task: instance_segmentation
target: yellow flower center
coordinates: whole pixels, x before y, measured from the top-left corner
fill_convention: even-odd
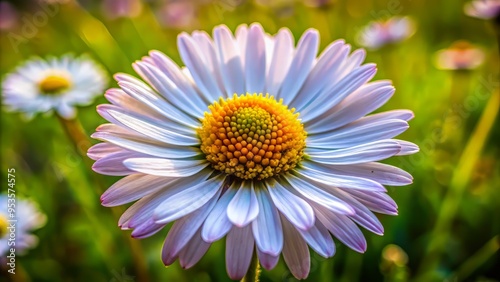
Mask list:
[[[0,238],[4,237],[5,234],[7,234],[8,222],[7,218],[3,215],[0,214]]]
[[[38,85],[40,90],[44,93],[49,94],[55,94],[59,93],[64,90],[65,90],[71,86],[71,84],[70,80],[66,77],[59,75],[49,75],[46,77],[41,81],[40,81]]]
[[[209,106],[210,112],[206,112],[198,133],[201,140],[201,148],[207,159],[215,169],[242,179],[255,179],[259,180],[268,178],[284,172],[296,166],[301,159],[304,153],[306,134],[302,124],[298,118],[299,114],[294,112],[294,108],[290,109],[282,103],[281,99],[278,103],[273,96],[247,93],[239,96],[235,94],[232,98],[222,99]]]

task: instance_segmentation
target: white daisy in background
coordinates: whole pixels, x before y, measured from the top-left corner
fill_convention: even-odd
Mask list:
[[[436,53],[435,62],[436,67],[440,69],[449,70],[467,70],[474,69],[481,65],[484,61],[485,57],[484,51],[482,49],[475,46],[466,41],[461,40],[454,43],[447,49],[440,50]]]
[[[377,49],[387,44],[400,42],[412,36],[416,30],[416,26],[413,20],[408,17],[400,17],[396,16],[384,21],[385,20],[371,22],[358,33],[358,43],[364,47],[371,49]]]
[[[2,88],[3,102],[8,110],[22,112],[29,118],[33,117],[37,113],[42,113],[54,110],[62,117],[68,119],[72,118],[76,115],[75,105],[83,106],[91,104],[95,97],[101,94],[107,83],[107,76],[105,71],[100,66],[90,59],[85,56],[77,58],[70,55],[66,55],[60,58],[50,58],[46,60],[36,58],[25,62],[14,71],[6,76],[2,83]]]
[[[306,30],[295,48],[292,33],[284,27],[275,35],[266,34],[259,24],[238,26],[235,38],[226,26],[215,27],[212,40],[206,32],[182,33],[178,38],[178,47],[186,68],[181,68],[161,52],[151,50],[150,55],[132,65],[146,83],[126,74],[115,75],[120,88],[108,90],[105,96],[112,103],[98,106],[98,112],[110,122],[99,127],[92,137],[104,141],[89,149],[88,156],[97,161],[92,168],[97,172],[109,175],[128,175],[111,186],[101,197],[103,206],[117,206],[138,200],[119,219],[121,229],[133,229],[132,236],[136,238],[148,237],[175,221],[166,238],[162,253],[163,262],[168,266],[178,258],[182,267],[190,268],[204,255],[211,243],[226,236],[226,257],[227,271],[232,280],[244,277],[255,252],[265,269],[273,269],[281,255],[296,278],[307,278],[310,267],[310,257],[308,245],[320,255],[331,258],[335,252],[334,237],[357,252],[366,251],[366,241],[358,225],[381,236],[383,227],[373,212],[397,215],[397,205],[387,194],[383,185],[401,186],[412,183],[412,176],[399,168],[377,162],[393,156],[411,154],[418,151],[417,145],[392,138],[405,131],[413,114],[407,110],[397,110],[368,115],[388,101],[395,91],[388,80],[369,82],[377,72],[374,64],[363,64],[365,50],[351,51],[351,47],[342,40],[332,42],[318,58],[319,33],[313,29]]]
[[[500,0],[475,0],[465,4],[464,9],[465,14],[469,16],[478,18],[483,19],[492,19],[500,16]]]
[[[16,249],[16,255],[25,253],[29,249],[34,248],[38,243],[38,237],[29,233],[44,226],[46,222],[46,216],[40,212],[36,204],[29,200],[15,199],[15,212],[12,217],[9,210],[9,205],[12,205],[12,201],[8,201],[9,197],[5,194],[0,195],[0,256],[4,257],[11,247]],[[11,235],[12,229],[11,224],[13,223],[8,220],[17,220],[15,223],[15,241],[11,240],[15,245],[9,244],[9,239],[13,236]]]

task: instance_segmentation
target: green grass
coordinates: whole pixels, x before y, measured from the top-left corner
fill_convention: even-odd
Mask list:
[[[389,194],[398,202],[399,216],[379,216],[385,228],[384,237],[365,232],[369,246],[365,254],[358,254],[338,242],[336,255],[327,261],[314,253],[308,281],[499,281],[500,187],[499,141],[498,105],[493,95],[499,96],[498,59],[494,28],[490,23],[463,15],[463,2],[454,0],[432,1],[388,0],[366,1],[337,0],[331,7],[324,9],[308,8],[297,1],[290,14],[283,16],[283,10],[258,6],[249,1],[233,10],[222,11],[219,4],[203,4],[196,17],[196,24],[185,31],[200,29],[210,32],[215,25],[226,24],[232,31],[241,23],[261,22],[267,32],[274,33],[281,27],[289,27],[296,39],[309,27],[319,29],[321,36],[321,50],[335,39],[343,38],[357,49],[356,31],[381,14],[410,15],[418,24],[417,34],[404,42],[368,53],[366,61],[378,63],[377,79],[392,79],[397,90],[395,96],[381,110],[404,108],[414,110],[416,118],[409,123],[411,128],[399,138],[420,144],[421,152],[414,156],[394,158],[388,161],[412,173],[415,179],[412,185],[405,187],[388,187]],[[161,248],[167,229],[149,238],[138,241],[129,239],[129,232],[117,228],[117,218],[124,208],[105,208],[100,205],[99,195],[119,178],[95,175],[90,169],[88,160],[78,154],[55,116],[38,116],[32,121],[25,121],[21,115],[3,111],[1,121],[2,187],[6,187],[7,168],[16,167],[18,196],[34,199],[48,218],[46,226],[34,232],[40,239],[39,245],[17,260],[17,281],[114,281],[124,273],[140,281],[201,281],[230,281],[225,271],[224,241],[215,243],[201,261],[190,270],[183,270],[177,262],[165,269],[160,258]],[[155,49],[165,53],[182,65],[176,46],[176,35],[185,30],[164,28],[159,25],[148,4],[138,18],[112,20],[104,19],[97,1],[85,1],[86,7],[70,4],[56,4],[58,11],[31,36],[23,32],[23,24],[0,35],[1,58],[0,73],[2,77],[16,66],[32,56],[39,56],[86,53],[105,67],[110,77],[117,72],[133,73],[131,63]],[[465,39],[482,47],[486,54],[485,63],[476,70],[460,73],[438,70],[433,66],[434,53],[460,39]],[[79,109],[78,118],[89,136],[104,120],[95,112],[95,105],[107,102],[100,96],[92,106]],[[274,271],[262,270],[261,281],[294,281],[281,259]],[[390,244],[398,245],[408,255],[408,263],[401,265],[392,264],[385,259],[383,249]],[[22,10],[21,18],[31,21],[41,6],[28,1],[15,4]],[[13,34],[24,37],[22,42],[13,43]],[[2,270],[2,277],[13,278]],[[108,87],[116,87],[111,79]]]

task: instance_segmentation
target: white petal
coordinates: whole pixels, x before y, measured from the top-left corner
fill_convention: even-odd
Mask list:
[[[259,204],[256,197],[253,182],[243,181],[239,187],[237,192],[229,204],[227,208],[227,215],[229,219],[232,223],[238,227],[243,227],[247,225],[254,220],[257,216],[259,212]]]
[[[241,58],[242,66],[245,67],[246,57],[246,53],[247,41],[249,29],[247,25],[248,24],[241,24],[236,28],[235,35],[236,43],[239,50],[240,58]]]
[[[285,28],[281,28],[275,38],[275,42],[272,57],[267,61],[271,61],[269,70],[267,76],[266,88],[266,92],[271,95],[276,96],[279,91],[285,77],[289,70],[289,68],[293,58],[294,48],[293,43],[294,39],[289,29]]]
[[[233,198],[237,191],[237,187],[229,187],[220,198],[215,206],[208,216],[203,226],[201,235],[204,241],[211,243],[218,240],[228,233],[232,226],[233,226],[227,215],[227,208],[230,202]]]
[[[213,34],[221,71],[222,78],[227,95],[230,96],[233,94],[241,94],[245,93],[245,84],[242,63],[235,41],[227,27],[223,25],[215,28]]]
[[[306,152],[311,158],[315,162],[333,165],[342,165],[353,164],[376,161],[386,159],[395,155],[402,149],[398,142],[391,140],[382,140],[343,149],[331,150],[316,150],[307,148]]]
[[[103,142],[104,143],[99,143],[94,145],[87,151],[87,155],[90,159],[95,160],[97,160],[107,155],[115,153],[120,151],[123,150],[123,149],[115,145],[109,143]]]
[[[355,146],[375,141],[392,138],[407,130],[410,127],[406,121],[394,119],[376,122],[365,122],[362,120],[357,121],[330,132],[308,136],[307,146],[311,148],[330,149],[337,149]]]
[[[314,213],[312,208],[306,201],[295,195],[286,188],[274,179],[273,179],[267,182],[267,188],[273,202],[278,210],[295,226],[300,229],[305,230],[311,228],[314,224]]]
[[[264,38],[264,32],[260,24],[252,24],[249,29],[248,33],[248,37],[246,41],[247,46],[246,48],[245,63],[246,85],[246,92],[253,93],[260,93],[264,92],[265,88],[266,66],[266,54]]]
[[[110,109],[106,111],[121,124],[135,131],[143,134],[156,140],[170,144],[182,146],[190,146],[199,144],[199,139],[193,136],[178,133],[161,125],[161,122],[146,118],[145,116],[140,116],[129,113],[122,112],[118,110],[113,109],[113,110]]]
[[[225,176],[217,176],[219,177],[214,177],[204,182],[199,183],[190,187],[187,187],[183,190],[173,195],[161,203],[154,211],[153,217],[157,223],[167,223],[182,217],[198,209],[215,197],[217,199],[221,191]]]
[[[91,135],[91,137],[97,139],[108,142],[125,149],[157,157],[161,157],[171,159],[182,159],[194,157],[200,155],[201,151],[197,148],[194,147],[180,146],[162,143],[158,141],[152,140],[140,134],[114,124],[105,124],[98,127],[97,132]]]
[[[139,153],[135,152],[126,150],[121,150],[121,151],[110,154],[98,160],[93,164],[92,169],[96,172],[106,175],[119,176],[128,175],[134,173],[134,171],[129,169],[123,165],[123,161],[130,158],[144,157],[146,155]]]
[[[143,60],[134,63],[133,66],[136,71],[157,91],[166,99],[176,107],[186,113],[198,118],[203,117],[203,114],[206,108],[206,104],[203,103],[201,99],[191,99],[169,78],[160,70],[152,64],[154,62],[149,63]]]
[[[214,76],[218,73],[217,66],[213,61],[215,55],[211,41],[206,41],[207,39],[203,39],[203,35],[199,35],[202,36],[197,40],[204,40],[205,44],[204,45],[205,50],[201,49],[201,46],[193,39],[184,33],[178,36],[178,44],[179,52],[183,60],[190,72],[197,86],[204,95],[206,99],[211,103],[217,100],[223,93],[219,87],[218,83],[218,79],[214,79]]]
[[[147,109],[149,108],[160,114],[164,117],[173,122],[184,125],[190,128],[196,128],[199,124],[198,120],[189,114],[182,111],[182,109],[178,108],[170,103],[148,86],[137,79],[128,75],[122,74],[115,75],[122,90],[131,97],[136,100],[136,107],[130,105],[130,101],[125,101],[119,105],[124,108],[130,109],[143,114],[148,112]],[[150,114],[153,111],[149,110]]]
[[[351,189],[356,189],[372,191],[380,191],[384,192],[387,190],[381,184],[375,181],[355,176],[346,175],[345,173],[339,175],[335,173],[335,170],[330,170],[330,166],[323,165],[318,163],[314,163],[309,161],[302,161],[300,169],[295,169],[296,172],[301,175],[308,178],[313,181],[319,182],[329,186],[336,187]]]
[[[103,206],[110,207],[125,204],[137,200],[149,194],[155,193],[162,188],[169,185],[174,179],[170,178],[154,176],[155,175],[134,174],[121,179],[115,183],[103,193],[100,199]]]
[[[148,174],[160,176],[173,177],[187,177],[197,173],[208,165],[205,160],[174,160],[155,158],[130,158],[123,162],[126,167],[132,170],[143,173]]]
[[[345,44],[344,40],[337,40],[328,46],[327,46],[318,59],[317,63],[314,66],[307,78],[302,88],[294,99],[290,104],[292,105],[301,105],[301,104],[311,100],[311,96],[315,96],[331,82],[330,78],[334,76],[338,69],[346,58],[348,54],[349,48]]]
[[[356,90],[372,78],[376,72],[376,68],[374,64],[366,64],[356,69],[331,87],[327,88],[314,99],[306,104],[305,103],[299,108],[297,104],[297,110],[300,112],[304,122],[308,122],[314,118],[324,113],[342,101],[343,99]]]
[[[283,257],[288,267],[295,278],[300,279],[304,279],[308,276],[310,268],[310,256],[308,246],[304,240],[295,228],[284,218],[282,218],[283,230],[285,235],[284,240]]]
[[[226,241],[226,264],[227,272],[230,278],[234,280],[238,280],[242,279],[247,272],[251,262],[252,257],[254,250],[254,239],[252,235],[251,227],[252,226],[248,225],[242,228],[237,227],[233,227],[227,236]]]
[[[256,192],[259,205],[259,213],[252,225],[252,229],[257,247],[262,252],[274,256],[279,256],[280,253],[283,247],[283,234],[279,214],[276,208],[273,204],[267,191],[263,187],[259,187]]]
[[[396,156],[409,155],[419,152],[419,148],[418,145],[415,144],[407,141],[402,140],[398,140],[394,139],[400,144],[401,148],[401,151]]]
[[[325,207],[334,212],[344,214],[354,214],[354,209],[348,204],[341,199],[317,187],[313,184],[290,174],[286,176],[286,178],[292,187],[304,197],[311,201],[321,205]]]
[[[68,104],[64,102],[60,102],[62,103],[57,107],[57,111],[60,116],[66,119],[71,119],[75,117],[76,115],[76,109]]]
[[[185,190],[185,187],[190,187],[206,180],[212,172],[209,168],[188,178],[179,178],[164,188],[155,193],[150,194],[144,197],[135,203],[128,209],[123,214],[119,221],[119,225],[123,228],[134,228],[153,218],[153,212],[162,202],[174,195]]]
[[[391,86],[390,81],[379,81],[370,83],[364,85],[347,97],[337,105],[316,118],[306,123],[306,131],[311,135],[323,132],[327,132],[345,125],[358,119],[375,110],[384,104],[394,93],[395,89]]]
[[[292,100],[301,88],[311,69],[317,54],[319,42],[319,33],[313,29],[308,29],[302,36],[297,45],[293,60],[290,66],[287,74],[278,93],[277,98],[283,98],[287,102]]]
[[[215,101],[220,97],[227,97],[225,93],[218,61],[215,46],[213,41],[207,33],[203,31],[196,31],[192,33],[193,40],[197,41],[205,57],[206,62],[209,66],[207,67],[212,70],[213,70],[212,74],[212,79],[215,79],[217,83],[217,87],[218,91],[216,92],[210,93],[213,101]]]

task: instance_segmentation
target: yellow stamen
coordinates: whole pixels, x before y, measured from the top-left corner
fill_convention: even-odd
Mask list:
[[[8,223],[8,219],[3,215],[0,214],[0,238],[4,237],[5,234],[7,234]]]
[[[60,92],[70,87],[71,83],[68,78],[65,77],[60,75],[49,75],[39,82],[39,88],[43,93],[50,94],[55,94]]]
[[[295,109],[290,109],[282,103],[281,99],[278,103],[273,96],[247,93],[239,96],[235,94],[232,98],[222,99],[209,106],[210,113],[206,111],[202,124],[198,131],[201,142],[201,149],[205,154],[207,159],[215,169],[242,179],[265,179],[286,171],[296,166],[302,158],[305,145],[306,133],[298,117],[299,113],[294,113]]]

